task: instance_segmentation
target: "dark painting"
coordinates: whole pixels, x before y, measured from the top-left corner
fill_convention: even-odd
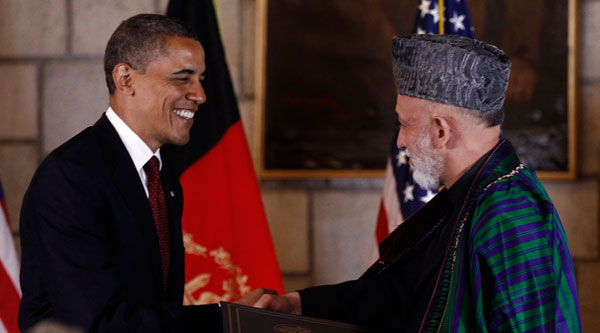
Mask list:
[[[508,54],[512,62],[512,70],[505,102],[505,122],[503,128],[504,135],[512,141],[523,163],[534,170],[553,171],[567,171],[569,167],[568,141],[569,137],[568,109],[568,12],[569,6],[568,1],[518,0],[501,0],[491,1],[480,0],[469,2],[472,17],[476,30],[476,38],[497,45]]]
[[[383,170],[393,142],[395,90],[391,67],[392,36],[412,33],[419,1],[379,0],[267,0],[265,65],[264,118],[261,175],[268,175],[271,170],[283,175],[288,171],[327,171],[334,176],[336,171],[353,170],[358,176],[364,171]],[[505,109],[506,114],[503,134],[513,141],[524,163],[532,169],[555,172],[570,172],[569,139],[569,100],[568,33],[569,1],[515,0],[473,0],[468,3],[477,38],[500,47],[508,54],[514,64]]]

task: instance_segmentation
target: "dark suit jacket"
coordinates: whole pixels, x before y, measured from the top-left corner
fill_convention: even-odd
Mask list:
[[[216,305],[199,307],[182,307],[184,280],[184,251],[182,239],[181,220],[183,201],[181,187],[177,179],[171,176],[167,163],[163,163],[161,174],[169,215],[171,242],[171,261],[167,290],[163,293],[159,248],[154,222],[147,198],[132,160],[113,126],[104,115],[95,125],[86,129],[52,152],[42,163],[35,174],[25,195],[21,213],[20,226],[22,252],[21,283],[23,294],[19,315],[19,325],[24,331],[45,318],[78,326],[88,331],[144,331],[186,331],[193,322],[196,330],[203,327],[209,331],[220,331],[220,310]]]

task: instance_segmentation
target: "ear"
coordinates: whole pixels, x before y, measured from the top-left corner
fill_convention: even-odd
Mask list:
[[[113,69],[112,74],[113,80],[115,84],[116,90],[117,90],[127,96],[134,96],[134,91],[132,81],[133,68],[129,65],[125,63],[118,63]]]
[[[448,120],[442,116],[437,115],[432,118],[432,131],[431,135],[432,141],[432,147],[439,149],[449,144],[452,134],[453,134],[451,128],[450,124]]]

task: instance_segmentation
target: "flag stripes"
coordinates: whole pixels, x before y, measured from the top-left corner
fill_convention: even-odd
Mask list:
[[[18,331],[17,319],[21,293],[19,281],[19,266],[10,227],[3,190],[0,183],[0,331],[14,332]]]

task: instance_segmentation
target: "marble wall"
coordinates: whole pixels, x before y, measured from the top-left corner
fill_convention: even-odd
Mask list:
[[[18,218],[21,200],[32,175],[41,159],[56,146],[95,121],[106,108],[108,102],[102,67],[103,50],[109,35],[121,20],[140,12],[164,13],[168,0],[49,0],[2,0],[0,7],[0,175],[4,188],[14,236],[18,247]],[[304,181],[261,181],[263,198],[286,289],[293,290],[311,285],[338,282],[357,277],[369,265],[374,245],[374,231],[383,181],[379,179],[339,179]],[[591,331],[600,325],[600,296],[599,219],[600,133],[600,43],[600,0],[581,0],[578,24],[580,31],[580,60],[578,132],[580,177],[574,181],[544,183],[563,220],[575,262],[584,330]],[[254,66],[256,0],[219,0],[218,7],[222,35],[247,137],[251,148],[255,147],[254,134],[255,71]]]

